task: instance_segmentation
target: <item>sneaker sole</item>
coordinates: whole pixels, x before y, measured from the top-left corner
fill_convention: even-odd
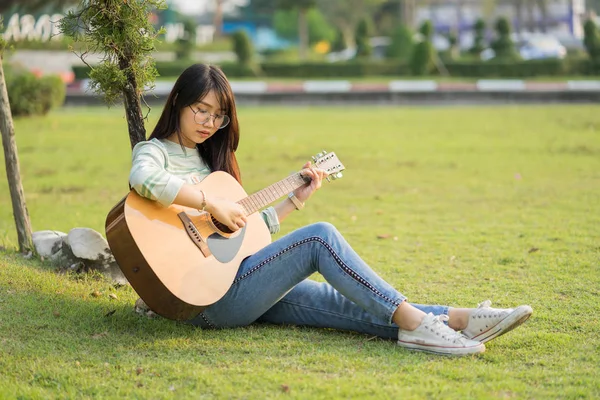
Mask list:
[[[422,345],[412,342],[407,342],[398,340],[398,345],[407,349],[425,352],[435,354],[449,356],[463,356],[482,353],[485,351],[485,345],[482,343],[476,346],[468,347],[442,347]]]
[[[511,313],[497,324],[486,331],[476,336],[469,338],[472,340],[477,340],[483,343],[485,343],[514,329],[523,323],[532,315],[533,311],[530,306],[519,306]]]

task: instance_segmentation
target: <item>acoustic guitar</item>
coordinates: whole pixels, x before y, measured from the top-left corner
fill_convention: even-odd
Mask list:
[[[243,207],[247,216],[247,224],[234,233],[207,212],[177,205],[165,207],[154,201],[142,197],[133,189],[108,213],[105,226],[108,243],[119,267],[141,299],[157,314],[173,320],[186,320],[194,317],[224,296],[230,287],[243,260],[271,243],[271,233],[258,211],[311,180],[298,172],[249,196],[238,182],[228,173],[216,171],[194,186],[213,196],[235,201]],[[314,165],[329,172],[328,180],[340,178],[344,167],[335,154],[323,151],[313,158]]]

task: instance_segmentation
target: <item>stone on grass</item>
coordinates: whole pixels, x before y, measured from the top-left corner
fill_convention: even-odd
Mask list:
[[[58,260],[63,253],[64,240],[67,236],[67,234],[59,231],[49,230],[39,231],[33,232],[32,237],[33,244],[36,251],[40,256],[48,259],[54,261]]]
[[[79,258],[94,261],[100,260],[112,257],[108,243],[102,235],[96,231],[90,228],[74,228],[69,231],[67,241],[74,255]]]
[[[66,242],[69,246],[74,255],[85,263],[86,269],[99,271],[117,283],[126,284],[127,280],[117,264],[106,240],[100,233],[90,228],[73,228],[68,234]]]

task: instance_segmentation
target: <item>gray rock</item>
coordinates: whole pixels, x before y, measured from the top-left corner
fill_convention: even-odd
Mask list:
[[[90,228],[73,228],[69,233],[65,242],[74,256],[84,262],[85,266],[84,270],[97,270],[115,282],[121,284],[127,284],[128,282],[117,264],[105,238],[98,232]]]
[[[67,238],[67,242],[72,251],[75,256],[82,259],[94,261],[112,258],[112,254],[105,238],[98,232],[90,228],[74,228],[69,231]]]
[[[59,231],[47,230],[42,231],[37,231],[32,233],[32,238],[35,250],[40,256],[56,262],[62,257],[64,241],[68,234]]]
[[[92,270],[99,271],[117,284],[128,284],[127,280],[120,269],[110,249],[106,240],[101,234],[90,228],[74,228],[67,234],[62,232],[50,230],[38,231],[32,234],[33,243],[37,254],[58,266],[60,270],[81,273]]]

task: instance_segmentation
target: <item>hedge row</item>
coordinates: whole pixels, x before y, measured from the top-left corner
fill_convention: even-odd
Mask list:
[[[64,102],[66,95],[66,85],[58,75],[47,75],[39,77],[29,71],[21,69],[14,69],[8,64],[4,64],[5,79],[11,110],[13,116],[39,115],[43,115],[52,109],[61,106]]]
[[[344,78],[378,76],[401,77],[411,76],[408,64],[396,62],[348,62],[346,63],[262,63],[254,68],[234,63],[225,63],[220,66],[228,77],[299,78]],[[567,75],[571,76],[584,75],[600,75],[600,63],[587,59],[567,59],[563,60],[547,59],[515,62],[505,61],[490,61],[486,62],[470,61],[457,61],[445,62],[445,67],[451,76],[481,78],[491,77],[502,78]],[[191,64],[187,62],[157,62],[156,67],[160,76],[175,78]],[[89,67],[76,65],[73,69],[76,79],[84,79],[88,77]],[[437,74],[436,70],[432,72],[433,76]]]

